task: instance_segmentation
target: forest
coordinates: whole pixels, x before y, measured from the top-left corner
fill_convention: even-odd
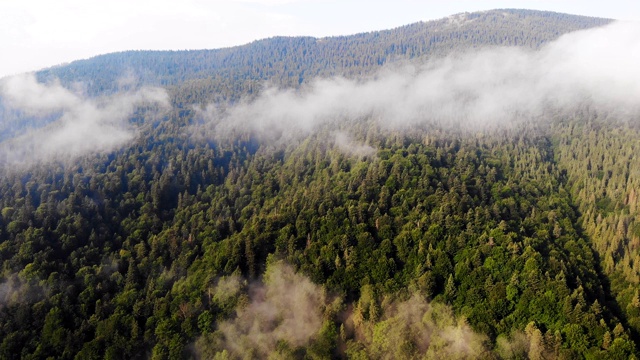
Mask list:
[[[564,40],[610,24],[611,20],[537,11],[508,9],[464,14],[383,31],[329,38],[270,38],[234,48],[177,52],[136,51],[104,55],[0,82],[0,359],[637,359],[640,354],[640,165],[636,157],[640,144],[640,114],[599,104],[596,91],[566,106],[547,81],[559,76],[546,66]],[[532,100],[505,96],[518,88],[512,79],[534,82],[550,93],[548,100],[517,89]],[[470,67],[506,73],[468,82]],[[435,101],[413,96],[433,90]],[[592,86],[570,77],[571,87]],[[507,57],[526,67],[507,65]],[[495,96],[505,105],[496,111]],[[546,72],[533,71],[541,63]]]

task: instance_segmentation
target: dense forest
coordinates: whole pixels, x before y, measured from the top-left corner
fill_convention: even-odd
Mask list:
[[[65,104],[20,107],[5,92],[0,108],[0,359],[291,359],[412,359],[416,358],[549,359],[627,359],[640,357],[640,164],[635,156],[640,145],[640,123],[581,104],[567,111],[546,110],[539,121],[522,120],[480,129],[432,121],[414,122],[402,128],[385,125],[376,110],[353,116],[346,112],[308,128],[262,124],[261,131],[242,123],[221,126],[218,115],[234,121],[245,109],[278,86],[280,97],[298,99],[316,78],[342,77],[336,83],[376,78],[382,70],[408,64],[423,65],[442,58],[484,49],[518,47],[534,53],[568,32],[605,25],[610,20],[526,10],[499,10],[455,16],[384,31],[330,38],[271,38],[235,48],[180,52],[130,52],[110,54],[41,71],[35,76]],[[60,147],[50,139],[84,118],[99,119],[98,133],[123,135],[107,143],[83,136],[93,147],[67,142]],[[136,130],[128,137],[114,130],[122,127]],[[101,120],[111,113],[119,113],[117,121]],[[44,93],[32,78],[24,82]]]

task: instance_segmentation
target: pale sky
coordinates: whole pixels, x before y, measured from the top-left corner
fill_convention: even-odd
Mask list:
[[[457,13],[500,8],[537,9],[626,20],[640,20],[640,2],[636,0],[497,0],[493,1],[475,0],[224,0],[183,0],[179,1],[157,0],[0,0],[0,77],[30,71],[106,53],[128,50],[161,50],[208,49],[240,45],[256,40],[279,35],[288,36],[305,35],[319,37],[388,29],[419,21],[433,20]]]

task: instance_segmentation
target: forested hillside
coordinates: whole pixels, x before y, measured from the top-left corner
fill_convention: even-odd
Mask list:
[[[447,123],[421,100],[405,101],[394,110],[385,89],[429,92],[423,83],[400,82],[398,73],[384,74],[400,66],[427,67],[407,74],[418,79],[426,72],[440,95],[449,87],[432,79],[466,85],[468,76],[454,76],[469,63],[446,59],[499,47],[497,59],[522,59],[569,32],[608,24],[609,20],[535,11],[497,10],[456,16],[385,31],[331,38],[272,38],[229,49],[176,52],[130,52],[106,55],[46,70],[32,76],[3,81],[0,128],[0,358],[7,359],[290,359],[530,358],[535,359],[638,359],[640,347],[640,260],[639,167],[635,154],[640,141],[640,128],[634,118],[581,101],[570,109],[548,105],[538,114],[517,108],[512,119],[485,105],[472,107],[475,123],[467,123],[468,112]],[[482,96],[454,87],[451,93],[471,104]],[[502,47],[519,48],[514,54]]]

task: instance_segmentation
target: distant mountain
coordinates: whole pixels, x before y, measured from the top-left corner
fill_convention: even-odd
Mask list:
[[[230,96],[236,91],[245,92],[256,88],[255,82],[269,81],[272,85],[295,86],[318,76],[324,77],[337,75],[352,77],[371,73],[386,64],[411,60],[423,61],[433,58],[442,57],[452,53],[493,46],[515,46],[536,48],[569,32],[609,24],[610,19],[596,18],[533,10],[502,9],[473,13],[462,13],[438,20],[416,23],[389,30],[377,31],[352,35],[323,38],[303,37],[277,37],[255,41],[246,45],[214,50],[168,51],[130,51],[104,55],[41,71],[38,75],[40,79],[58,78],[64,83],[81,82],[87,86],[90,94],[118,91],[120,79],[131,78],[135,83],[167,86],[180,84],[190,80],[204,80]]]

